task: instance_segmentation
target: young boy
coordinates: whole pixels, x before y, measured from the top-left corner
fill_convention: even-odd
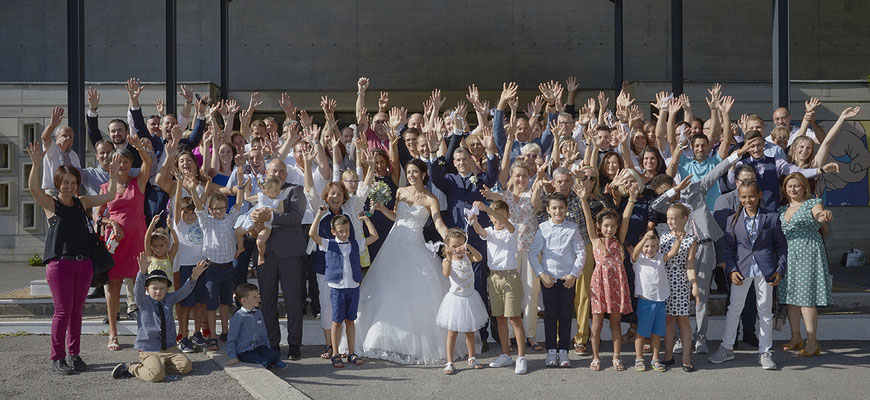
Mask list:
[[[585,250],[577,224],[565,219],[567,211],[567,198],[562,193],[557,192],[548,196],[546,209],[551,218],[540,225],[529,251],[529,261],[542,284],[541,293],[546,311],[544,320],[547,350],[546,366],[570,367],[567,350],[571,344],[571,324],[573,315],[574,285],[585,262]]]
[[[225,316],[229,315],[229,306],[232,302],[233,282],[232,262],[234,258],[236,246],[235,240],[234,223],[241,212],[242,201],[237,201],[231,209],[227,210],[228,202],[227,197],[220,193],[213,193],[208,200],[208,211],[205,211],[199,196],[192,196],[203,233],[203,257],[209,262],[209,270],[205,277],[206,303],[206,318],[208,322],[209,336],[206,342],[208,351],[218,351],[218,342],[215,329],[217,309],[220,305],[222,318],[222,332],[228,332],[228,321]],[[238,199],[244,198],[242,188],[238,186],[234,188]]]
[[[178,272],[175,272],[175,282],[185,282],[191,275],[194,267],[202,258],[202,251],[203,235],[195,211],[195,206],[191,197],[181,197],[181,185],[177,185],[176,194],[173,199],[173,215],[168,224],[177,234],[179,246],[175,261],[178,266]],[[204,280],[198,280],[193,292],[178,303],[177,311],[179,326],[179,334],[176,339],[180,350],[185,353],[193,353],[196,346],[206,347],[206,342],[200,331],[206,304],[199,299],[205,299],[206,294]],[[192,312],[194,327],[193,336],[189,335],[188,327]]]
[[[326,261],[325,278],[330,289],[330,297],[332,305],[332,317],[331,340],[334,345],[332,355],[330,359],[334,367],[339,368],[345,367],[338,349],[341,338],[342,325],[346,323],[346,331],[348,347],[348,362],[357,366],[363,363],[360,357],[354,352],[355,322],[357,315],[359,299],[359,287],[362,277],[360,258],[360,249],[377,241],[379,237],[370,219],[364,214],[360,214],[359,218],[364,222],[371,235],[364,240],[350,240],[350,220],[344,215],[334,216],[330,222],[331,230],[336,239],[324,239],[318,235],[318,224],[312,224],[309,233],[310,238],[326,252]],[[326,205],[320,207],[314,220],[319,221],[327,211]]]
[[[478,221],[476,215],[472,215],[471,221],[476,232],[487,244],[487,257],[490,274],[488,280],[488,290],[492,316],[496,317],[502,353],[498,358],[489,364],[490,367],[503,367],[515,362],[510,354],[507,322],[509,318],[516,337],[525,338],[525,332],[522,319],[523,303],[522,284],[517,266],[518,235],[513,224],[509,220],[510,213],[508,205],[504,201],[496,200],[488,207],[482,202],[477,201],[473,205],[489,215],[493,225],[484,229]],[[525,356],[525,341],[518,340],[518,357],[515,364],[515,374],[524,374],[528,371]]]
[[[262,313],[258,308],[261,300],[257,286],[249,283],[244,283],[237,286],[235,290],[235,296],[241,304],[241,308],[230,319],[228,336],[226,344],[227,355],[230,359],[225,366],[232,366],[240,362],[254,363],[259,364],[268,369],[274,367],[285,369],[287,364],[280,360],[280,352],[270,347]]]
[[[192,293],[198,278],[208,266],[204,260],[200,261],[193,270],[191,276],[180,289],[172,293],[166,294],[171,283],[164,271],[156,270],[147,275],[149,264],[148,257],[142,252],[138,258],[139,272],[136,279],[134,291],[139,309],[139,319],[137,335],[134,348],[139,351],[139,363],[128,364],[120,363],[112,370],[112,377],[116,379],[133,377],[134,376],[149,382],[161,382],[167,372],[174,374],[189,374],[193,368],[190,360],[173,345],[176,332],[172,309],[177,302]]]
[[[660,342],[666,331],[666,318],[665,301],[670,295],[670,288],[665,268],[665,264],[679,252],[680,245],[673,246],[667,254],[662,254],[659,250],[659,240],[654,231],[650,229],[642,238],[631,254],[635,276],[635,296],[639,298],[636,310],[638,321],[635,349],[636,353],[635,367],[637,371],[646,371],[643,356],[644,339],[650,339],[652,351],[652,368],[660,372],[665,372],[665,365],[659,361]]]

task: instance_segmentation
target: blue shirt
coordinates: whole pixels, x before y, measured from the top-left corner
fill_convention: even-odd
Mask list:
[[[137,335],[134,346],[136,350],[148,352],[161,352],[161,324],[158,309],[158,302],[145,293],[145,282],[148,275],[138,272],[134,286],[135,300],[139,310]],[[168,294],[159,302],[162,306],[166,328],[166,336],[167,344],[170,348],[175,345],[176,332],[173,308],[176,303],[191,294],[195,286],[196,280],[190,277],[181,288],[174,292]]]
[[[713,155],[702,162],[699,162],[692,158],[687,157],[681,152],[678,170],[681,178],[692,175],[691,181],[695,182],[699,181],[711,171],[723,160],[718,153]],[[721,193],[718,181],[706,192],[706,201],[708,209],[712,210],[715,209],[715,202]]]
[[[755,241],[758,235],[758,211],[754,217],[749,216],[744,208],[743,214],[744,214],[745,227],[748,234],[750,242],[754,244]],[[754,255],[750,259],[751,263],[747,275],[743,278],[748,278],[758,276],[762,276],[760,269]]]
[[[263,316],[259,309],[249,310],[242,307],[232,316],[229,322],[229,330],[227,338],[226,347],[227,354],[230,359],[238,358],[238,354],[253,350],[261,346],[268,346],[269,342]]]

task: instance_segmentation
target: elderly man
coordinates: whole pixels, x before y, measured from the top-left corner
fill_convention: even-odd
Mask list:
[[[81,169],[79,157],[72,149],[74,132],[70,126],[60,126],[64,111],[63,107],[55,107],[52,111],[50,123],[45,128],[41,135],[42,142],[45,153],[43,161],[43,173],[42,188],[51,196],[56,196],[58,191],[54,184],[53,177],[54,172],[58,167],[63,165],[70,166]]]
[[[805,102],[805,110],[804,119],[808,119],[812,127],[807,129],[805,135],[814,141],[816,145],[820,145],[825,136],[825,132],[818,124],[815,117],[815,113],[814,109],[822,103],[816,98],[812,98]],[[790,146],[800,131],[800,127],[796,125],[791,125],[792,117],[789,110],[784,107],[779,107],[774,111],[772,116],[775,126],[785,128],[789,133],[788,145]],[[770,135],[765,139],[769,142],[773,143],[773,139]]]
[[[289,346],[288,357],[293,361],[301,358],[300,348],[302,336],[302,298],[300,294],[303,280],[303,265],[307,244],[302,227],[302,220],[307,204],[302,186],[288,183],[284,183],[281,190],[288,195],[284,202],[284,213],[274,213],[266,209],[255,210],[251,218],[256,222],[272,222],[272,233],[266,245],[265,263],[257,266],[257,275],[261,298],[261,309],[263,313],[269,341],[271,347],[280,350],[280,329],[278,323],[277,301],[279,281],[283,292],[287,318],[288,342]],[[267,164],[266,175],[275,176],[284,181],[286,180],[286,166],[282,160],[274,159]]]

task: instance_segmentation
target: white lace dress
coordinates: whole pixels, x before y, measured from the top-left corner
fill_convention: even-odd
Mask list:
[[[422,206],[410,206],[404,202],[398,202],[396,221],[362,283],[360,291],[359,316],[356,322],[356,345],[360,348],[359,354],[364,357],[377,358],[404,364],[444,364],[446,356],[446,330],[435,323],[436,315],[443,298],[448,291],[448,281],[441,273],[441,260],[426,248],[423,238],[423,227],[429,216],[429,210]],[[464,357],[463,346],[457,346],[456,357]]]

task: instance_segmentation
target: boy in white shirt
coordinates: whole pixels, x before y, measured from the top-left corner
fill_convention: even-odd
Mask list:
[[[484,228],[478,222],[477,215],[472,215],[470,219],[476,232],[487,244],[487,259],[490,272],[488,280],[488,290],[491,308],[491,315],[496,318],[502,353],[498,358],[489,364],[490,367],[503,367],[515,362],[510,354],[507,321],[512,325],[516,337],[525,338],[525,332],[522,319],[523,315],[523,297],[522,284],[517,266],[518,233],[509,220],[510,213],[508,205],[504,201],[496,200],[488,207],[480,200],[473,203],[481,211],[489,214],[493,226]],[[524,374],[528,371],[525,355],[525,341],[517,341],[518,357],[515,364],[515,374]]]
[[[546,365],[551,366],[571,367],[567,351],[572,342],[571,325],[574,312],[574,285],[585,262],[585,248],[576,223],[566,220],[567,206],[567,198],[557,191],[547,197],[547,209],[550,219],[540,225],[529,251],[529,261],[537,275],[541,280],[541,294],[546,312],[544,320],[547,350]]]
[[[637,335],[635,342],[635,350],[636,354],[635,367],[637,371],[645,371],[646,367],[643,358],[644,339],[651,339],[652,355],[651,368],[664,373],[667,367],[659,361],[660,342],[666,331],[666,324],[665,301],[670,295],[670,288],[665,267],[665,263],[677,255],[680,246],[673,246],[667,254],[659,252],[659,240],[654,231],[650,229],[642,238],[632,252],[631,257],[635,274],[635,296],[639,298],[636,312],[638,320]]]

